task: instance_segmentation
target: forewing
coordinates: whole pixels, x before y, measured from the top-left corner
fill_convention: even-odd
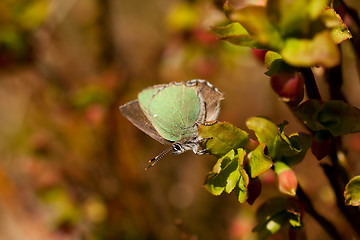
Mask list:
[[[121,106],[120,105],[120,110],[123,115],[138,128],[145,133],[162,144],[171,145],[171,143],[165,139],[161,137],[161,136],[156,130],[148,119],[143,112],[139,104],[138,100],[135,100],[128,103]]]

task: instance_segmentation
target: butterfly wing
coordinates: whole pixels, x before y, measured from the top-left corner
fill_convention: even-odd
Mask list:
[[[145,115],[140,106],[138,100],[134,100],[130,102],[121,106],[120,105],[120,110],[123,115],[138,128],[145,133],[162,144],[171,145],[171,142],[168,141],[162,137],[161,136],[156,130],[148,119]]]
[[[220,110],[220,102],[223,98],[223,94],[216,88],[208,82],[204,80],[195,79],[184,83],[174,83],[157,85],[145,89],[138,94],[138,99],[128,103],[120,107],[121,113],[137,127],[144,132],[162,144],[172,145],[170,144],[175,141],[185,141],[190,138],[194,137],[197,133],[197,124],[206,121],[212,121],[216,119]]]
[[[206,114],[205,121],[212,121],[216,120],[220,110],[220,102],[224,97],[223,95],[218,89],[208,82],[204,80],[199,79],[195,79],[188,82],[191,83],[196,83],[198,90],[200,98],[201,97],[205,104],[205,112]]]
[[[188,86],[183,83],[179,84],[172,83],[157,91],[150,89],[146,89],[139,93],[138,98],[140,107],[142,108],[145,114],[153,125],[157,132],[164,138],[170,141],[183,141],[188,138],[190,138],[197,134],[197,128],[196,123],[202,108],[197,92],[196,86]],[[149,101],[149,97],[153,93],[153,98]]]

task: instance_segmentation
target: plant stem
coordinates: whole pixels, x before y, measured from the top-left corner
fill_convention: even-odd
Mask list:
[[[352,227],[355,232],[360,236],[360,212],[358,207],[348,206],[345,204],[344,193],[345,186],[349,180],[348,175],[346,171],[339,163],[337,155],[338,146],[342,143],[340,138],[334,138],[332,145],[331,152],[329,156],[332,163],[332,165],[326,164],[321,164],[322,167],[335,193],[338,208],[339,208]]]
[[[351,8],[348,6],[347,5],[343,0],[338,1],[340,2],[345,11],[345,13],[349,14],[353,20],[354,22],[357,26],[358,27],[360,27],[360,19],[358,14],[356,10],[352,8]],[[345,17],[340,10],[339,13],[344,20],[344,18]]]
[[[305,79],[305,85],[307,94],[310,99],[314,99],[321,100],[321,96],[318,89],[315,79],[315,78],[311,69],[312,68],[300,68],[299,70],[303,75]]]
[[[334,67],[326,69],[325,73],[327,82],[328,82],[330,95],[331,99],[336,100],[343,100],[344,102],[348,102],[347,101],[344,95],[341,90],[341,86],[343,82],[342,72],[341,67],[341,65],[339,65]],[[341,51],[340,47],[339,50],[340,51]]]
[[[342,238],[341,236],[332,223],[323,216],[318,213],[314,207],[311,201],[304,191],[303,190],[299,184],[297,190],[296,194],[301,201],[304,205],[305,207],[305,211],[309,213],[322,227],[329,235],[330,236],[337,240],[341,240]]]
[[[254,150],[258,147],[259,143],[256,141],[250,138],[249,141],[245,147],[245,149]]]
[[[349,180],[348,174],[344,168],[339,164],[339,160],[337,156],[338,151],[342,149],[340,136],[333,139],[332,144],[331,152],[329,156],[331,161],[332,165],[326,164],[321,164],[326,176],[328,179],[332,187],[335,194],[338,207],[350,224],[355,232],[360,236],[360,212],[357,207],[347,206],[345,205],[344,196],[344,189],[346,184]],[[345,98],[341,92],[340,89],[342,82],[341,66],[326,70],[329,76],[331,77],[327,80],[330,86],[331,95],[332,99],[340,99],[345,100]],[[305,78],[305,83],[307,94],[310,99],[314,99],[321,100],[317,85],[313,74],[310,68],[301,68],[300,70]],[[314,210],[312,206],[308,205],[309,206],[308,211],[314,218],[319,218],[318,221],[322,221]],[[309,199],[303,198],[311,204]],[[325,226],[329,226],[328,222]],[[302,191],[298,192],[302,194]]]
[[[359,74],[360,68],[360,64],[359,60],[360,56],[360,30],[359,32],[360,24],[360,20],[358,12],[354,9],[348,6],[343,0],[338,0],[339,4],[335,7],[336,12],[340,15],[343,20],[350,17],[351,21],[346,24],[349,26],[347,26],[352,35],[352,38],[350,38],[350,42],[351,42],[354,49],[354,51],[357,56],[356,62],[357,62],[358,69],[357,69]]]

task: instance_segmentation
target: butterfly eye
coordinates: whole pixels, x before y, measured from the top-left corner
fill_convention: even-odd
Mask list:
[[[177,143],[173,145],[173,149],[175,152],[180,151],[182,150],[182,146],[178,143]]]

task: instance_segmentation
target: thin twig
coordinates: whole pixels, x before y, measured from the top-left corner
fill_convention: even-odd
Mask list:
[[[347,5],[343,0],[338,1],[340,2],[342,6],[345,10],[346,13],[349,14],[357,26],[359,29],[360,27],[360,20],[359,15],[355,9],[351,8],[348,6]],[[342,15],[341,13],[343,12],[339,11],[340,15]],[[344,16],[340,16],[343,18],[344,20]]]
[[[301,200],[305,207],[305,211],[309,213],[321,226],[329,235],[330,236],[337,240],[341,240],[342,238],[341,236],[333,224],[323,216],[317,212],[308,196],[306,194],[303,190],[299,184],[297,190],[296,194],[300,200]]]
[[[337,204],[338,207],[350,224],[355,232],[360,236],[360,212],[358,207],[348,206],[345,204],[344,193],[345,186],[349,179],[348,175],[346,171],[339,163],[337,155],[338,146],[342,143],[340,138],[335,138],[332,144],[331,152],[329,156],[331,161],[332,165],[326,164],[321,164],[322,167],[335,193]]]
[[[305,85],[307,94],[310,99],[314,99],[321,100],[321,96],[316,83],[314,75],[311,69],[312,68],[300,68],[299,70],[303,75],[305,79]]]
[[[356,54],[359,59],[360,55],[360,35],[359,31],[360,27],[360,20],[359,15],[356,10],[350,7],[342,0],[340,0],[338,6],[335,7],[336,12],[340,15],[342,19],[346,19],[349,15],[352,20],[347,26],[352,35],[352,37],[350,40],[353,46],[355,54]],[[357,60],[359,66],[359,62],[357,58]]]
[[[343,194],[345,186],[349,179],[348,175],[346,171],[339,163],[337,155],[338,151],[342,148],[341,145],[341,137],[336,137],[338,138],[334,138],[332,147],[331,152],[329,156],[332,163],[332,165],[326,164],[321,164],[322,167],[332,187],[336,197],[338,207],[350,224],[356,233],[360,236],[360,212],[358,208],[345,205],[344,198]],[[305,84],[307,92],[309,98],[321,100],[321,97],[313,74],[310,68],[301,68],[300,70],[305,78]],[[328,80],[330,85],[335,84],[340,89],[342,81],[341,73],[341,69],[337,67],[332,70],[335,75],[330,79]],[[331,98],[345,98],[342,94],[339,89],[331,93]],[[318,220],[323,221],[313,210],[310,206],[308,212],[315,218],[319,218]],[[340,78],[335,80],[335,77]]]
[[[327,82],[328,82],[330,95],[331,99],[336,100],[342,100],[345,102],[347,102],[346,98],[343,93],[342,94],[341,88],[343,81],[341,64],[337,66],[331,68],[327,68],[325,71],[326,78]],[[339,51],[341,51],[341,49],[339,46]]]

